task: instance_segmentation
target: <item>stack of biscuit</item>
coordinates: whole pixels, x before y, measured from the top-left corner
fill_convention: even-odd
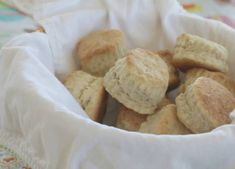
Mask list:
[[[187,134],[208,132],[221,125],[230,123],[229,113],[235,108],[235,82],[226,75],[228,68],[227,62],[228,52],[224,46],[194,35],[182,34],[177,39],[173,54],[167,50],[154,52],[144,49],[139,48],[128,50],[125,47],[123,34],[118,30],[104,30],[90,33],[79,41],[75,58],[81,69],[69,75],[65,81],[65,85],[91,119],[101,123],[105,112],[107,93],[121,105],[116,118],[116,127],[130,131],[138,131],[143,133],[162,134]],[[167,97],[168,92],[179,87],[177,96],[174,103]],[[179,73],[185,73],[184,83],[179,77]]]
[[[180,121],[189,129],[194,133],[201,133],[208,132],[221,125],[230,123],[231,121],[229,115],[235,107],[235,100],[234,96],[235,82],[226,75],[228,71],[228,63],[227,65],[228,52],[226,48],[219,44],[194,35],[186,34],[182,34],[177,38],[175,48],[174,50],[173,63],[176,67],[186,73],[184,83],[182,83],[179,89],[179,95],[176,97],[177,115]]]
[[[124,39],[123,35],[121,31],[112,29],[113,30],[104,30],[100,31],[92,32],[87,35],[80,40],[77,46],[77,55],[75,56],[75,60],[80,66],[81,70],[73,72],[65,79],[64,85],[74,97],[83,109],[87,114],[89,118],[93,120],[98,122],[102,122],[106,111],[107,93],[104,88],[103,81],[103,77],[107,71],[111,68],[118,59],[125,56],[126,50],[124,44]]]

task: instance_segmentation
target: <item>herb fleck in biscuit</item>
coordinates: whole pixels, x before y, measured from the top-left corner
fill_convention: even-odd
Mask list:
[[[226,62],[227,62],[228,54],[227,50],[222,46],[216,43],[202,38],[194,35],[187,34],[183,34],[177,38],[176,45],[174,51],[173,61],[174,65],[182,70],[185,70],[191,68],[198,67],[207,69],[215,71],[227,72],[228,70],[228,66]]]
[[[166,63],[156,54],[142,49],[134,49],[129,52],[126,57],[118,60],[115,64],[106,74],[104,78],[104,84],[105,88],[109,93],[113,97],[121,103],[128,108],[133,110],[141,114],[153,114],[157,107],[159,103],[165,95],[168,85],[169,74]]]
[[[71,93],[75,98],[84,110],[92,120],[100,122],[102,121],[104,115],[106,103],[106,94],[105,90],[103,86],[103,78],[99,78],[92,76],[85,72],[81,71],[75,71],[68,76],[65,81],[64,84],[66,87]]]

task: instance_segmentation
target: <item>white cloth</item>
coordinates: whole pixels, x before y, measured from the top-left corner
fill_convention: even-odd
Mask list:
[[[186,13],[175,0],[121,0],[117,1],[97,0],[90,4],[91,0],[86,1],[80,1],[67,13],[64,9],[62,14],[44,18],[39,22],[46,28],[47,35],[40,33],[24,34],[11,41],[1,50],[0,57],[0,85],[2,89],[0,93],[0,124],[1,130],[5,130],[20,134],[25,141],[31,144],[37,158],[46,161],[49,169],[153,169],[157,168],[172,169],[235,169],[235,111],[231,115],[234,124],[222,126],[208,133],[179,136],[175,136],[143,134],[125,131],[99,124],[89,120],[85,114],[54,74],[62,80],[65,76],[76,68],[73,59],[76,44],[81,37],[91,31],[106,28],[117,28],[122,30],[126,37],[126,41],[129,48],[140,47],[155,50],[168,48],[172,50],[177,36],[184,32],[195,34],[222,44],[229,49],[229,57],[230,75],[235,79],[235,63],[233,42],[235,38],[235,31],[222,23],[205,19]]]

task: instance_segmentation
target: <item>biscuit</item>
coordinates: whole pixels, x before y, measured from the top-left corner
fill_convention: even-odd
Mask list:
[[[116,126],[119,128],[130,131],[138,131],[142,122],[144,122],[146,120],[147,116],[146,114],[140,114],[132,110],[125,107],[126,106],[121,105],[121,107],[117,116],[117,119]],[[173,103],[166,97],[164,97],[158,105],[158,110],[167,105]]]
[[[171,104],[172,104],[172,102],[166,95],[160,102],[158,105],[157,111],[158,110],[159,110],[166,106],[166,105]]]
[[[182,84],[179,90],[180,93],[184,92],[187,87],[188,86],[193,83],[196,79],[203,76],[203,77],[207,77],[212,79],[216,81],[225,87],[235,96],[235,81],[234,81],[225,74],[221,72],[214,72],[199,68],[195,68],[188,70],[186,73],[185,80],[184,84]]]
[[[125,107],[126,106],[121,105],[117,118],[116,127],[118,127],[118,128],[130,131],[138,131],[141,124],[143,122],[146,120],[147,116],[146,114],[140,114],[132,110]]]
[[[177,112],[178,117],[182,123],[194,133],[201,133],[210,131],[215,128],[224,124],[230,123],[231,121],[229,117],[230,112],[235,108],[235,99],[231,92],[230,92],[223,86],[217,82],[209,78],[204,77],[200,77],[194,81],[191,85],[187,87],[185,93],[182,93],[176,98]]]
[[[228,59],[228,53],[227,49],[223,47],[223,46],[211,41],[202,38],[194,35],[187,34],[183,34],[177,38],[175,47],[174,52],[173,61],[174,65],[184,71],[190,68],[194,68],[196,67],[208,69],[214,71],[227,72],[228,70],[227,57]]]
[[[172,62],[173,56],[173,54],[166,50],[162,51],[159,51],[157,52],[162,59],[164,60],[167,65],[169,73],[169,79],[168,86],[168,90],[176,88],[180,83],[179,74],[178,70],[174,67]]]
[[[123,57],[125,55],[126,51],[125,47],[124,46],[124,38],[122,32],[121,32],[117,30],[106,30],[102,31],[99,31],[90,33],[80,40],[77,47],[77,54],[75,59],[80,66],[81,70],[82,70],[91,74],[95,76],[99,76],[103,77],[107,71],[111,68],[118,59]]]
[[[135,49],[128,52],[127,56],[123,58],[118,60],[115,64],[106,74],[104,78],[104,85],[109,94],[116,99],[126,107],[135,111],[141,114],[152,114],[156,109],[159,103],[165,95],[167,89],[169,76],[166,63],[156,54],[142,49]]]
[[[169,104],[161,109],[161,110],[153,114],[148,116],[146,121],[141,124],[139,131],[144,133],[161,134],[189,134],[192,132],[184,126],[179,120],[177,116],[176,107],[177,106],[173,104]]]
[[[80,105],[90,118],[95,121],[100,122],[102,121],[104,115],[106,104],[106,100],[107,94],[103,86],[103,78],[94,77],[94,76],[88,74],[88,73],[81,71],[75,71],[68,76],[65,81],[64,84]]]

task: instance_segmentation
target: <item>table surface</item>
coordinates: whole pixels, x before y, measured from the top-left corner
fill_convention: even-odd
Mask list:
[[[235,0],[179,0],[179,1],[188,12],[194,13],[204,17],[221,21],[230,26],[234,28],[235,28]]]
[[[1,2],[0,3],[0,47],[7,41],[13,37],[24,32],[29,32],[34,30],[37,29],[38,25],[37,24],[32,18],[17,10],[8,6],[5,4]]]

